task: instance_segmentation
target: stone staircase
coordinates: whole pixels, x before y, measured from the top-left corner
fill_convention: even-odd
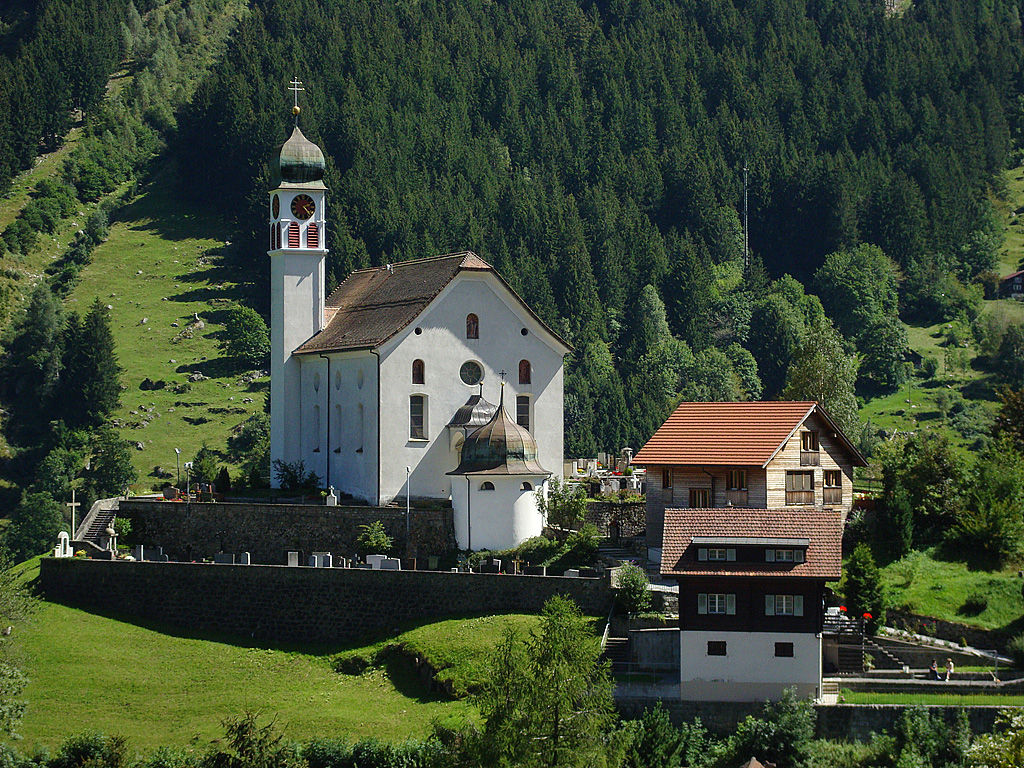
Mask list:
[[[75,541],[85,541],[101,549],[101,540],[106,538],[106,529],[110,526],[118,511],[118,498],[113,498],[97,500],[93,505],[76,532]]]
[[[629,642],[628,638],[622,637],[608,637],[601,657],[611,662],[611,672],[628,672],[630,659],[629,654]]]

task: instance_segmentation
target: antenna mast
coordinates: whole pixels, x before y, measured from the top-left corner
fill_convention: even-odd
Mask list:
[[[743,208],[744,212],[743,235],[744,258],[743,262],[744,272],[745,276],[749,267],[748,244],[748,167],[745,159],[743,170],[744,192],[744,199]]]

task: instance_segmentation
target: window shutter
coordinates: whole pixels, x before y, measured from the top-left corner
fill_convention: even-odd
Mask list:
[[[698,614],[707,614],[707,593],[699,593],[698,596]]]
[[[726,613],[729,615],[736,615],[736,594],[728,594],[726,597]]]
[[[801,549],[797,549],[794,554],[794,558],[795,562],[800,563],[805,562],[805,552]]]
[[[736,550],[733,548],[729,548],[726,553],[726,557],[727,561],[736,561]]]
[[[698,548],[698,561],[707,561],[708,557],[708,553],[706,548]]]
[[[803,604],[804,600],[802,595],[794,595],[794,616],[804,616],[804,609]]]
[[[766,562],[775,562],[775,549],[767,549],[765,552],[765,556]]]
[[[289,224],[287,237],[288,239],[288,248],[300,248],[300,232],[298,224],[294,222]]]
[[[765,595],[765,616],[771,616],[775,615],[775,595]]]

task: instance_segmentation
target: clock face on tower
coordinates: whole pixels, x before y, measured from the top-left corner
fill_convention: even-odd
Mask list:
[[[275,194],[272,198],[272,218],[277,219],[280,214],[280,196]]]
[[[304,220],[308,219],[315,213],[315,204],[313,200],[309,195],[301,194],[292,199],[291,206],[291,212],[297,219]]]

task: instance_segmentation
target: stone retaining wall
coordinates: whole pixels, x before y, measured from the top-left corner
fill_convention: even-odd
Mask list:
[[[739,722],[749,715],[759,716],[763,708],[761,703],[675,701],[667,699],[618,699],[616,704],[621,716],[628,718],[640,717],[645,709],[654,707],[658,702],[667,711],[672,722],[677,725],[699,718],[704,726],[715,735],[724,736],[734,733]],[[868,742],[872,733],[893,732],[898,720],[909,705],[816,705],[816,738]],[[966,711],[973,733],[991,733],[997,714],[1004,707],[990,706],[928,706],[929,712],[940,714],[951,727],[960,711]]]
[[[287,564],[287,551],[300,551],[302,563],[310,552],[331,552],[336,557],[353,557],[361,526],[380,520],[395,543],[394,552],[403,557],[425,558],[431,555],[439,555],[456,548],[452,509],[413,509],[409,515],[411,549],[406,548],[405,508],[385,507],[265,504],[253,503],[192,503],[129,499],[120,501],[117,515],[132,522],[132,538],[139,543],[160,546],[171,559],[187,561],[211,558],[219,552],[235,553],[249,552],[254,563]]]
[[[960,644],[965,641],[968,646],[985,650],[997,650],[1004,652],[1011,636],[1007,633],[995,630],[987,630],[956,622],[952,622],[907,612],[890,609],[887,612],[887,625],[893,628],[933,637]]]
[[[556,593],[575,599],[585,614],[605,616],[611,604],[612,592],[607,578],[574,578],[417,571],[385,571],[360,569],[133,562],[42,558],[39,582],[47,599],[185,629],[222,632],[264,641],[342,643],[394,628],[405,622],[488,613],[539,612],[545,601]]]

